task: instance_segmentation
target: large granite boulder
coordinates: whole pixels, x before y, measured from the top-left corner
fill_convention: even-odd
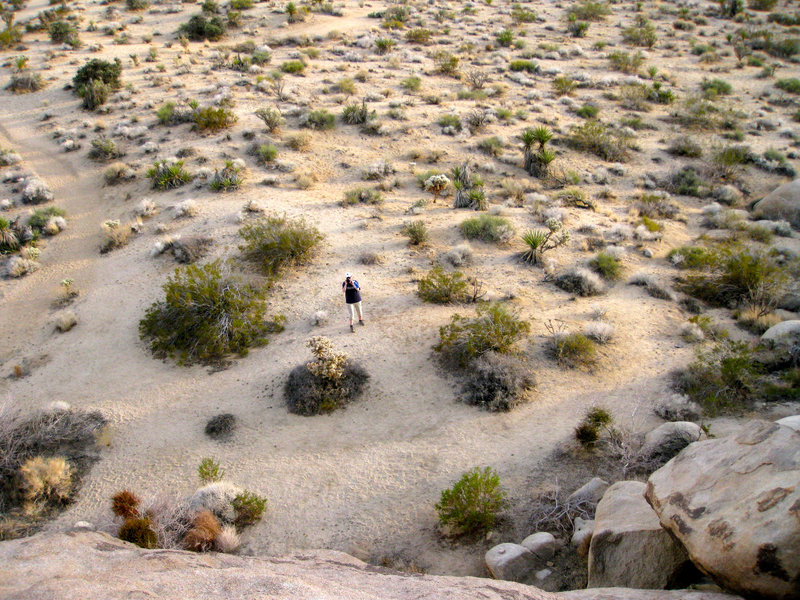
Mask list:
[[[658,592],[609,588],[552,594],[527,585],[484,578],[436,576],[399,572],[367,564],[341,552],[327,551],[308,551],[281,557],[250,557],[211,553],[201,554],[176,550],[146,550],[102,533],[82,531],[78,532],[39,534],[29,538],[0,542],[0,597],[4,600],[127,600],[142,598],[153,600],[321,600],[407,600],[414,598],[435,600],[742,600],[730,595],[690,591]]]
[[[647,484],[646,498],[658,515],[661,523],[683,544],[695,564],[725,589],[753,598],[776,599],[800,598],[800,432],[773,422],[751,421],[738,432],[725,438],[696,442],[688,447],[663,467],[651,475]]]
[[[687,553],[661,525],[658,517],[644,498],[646,484],[635,481],[620,481],[609,488],[597,506],[594,533],[590,545],[588,563],[588,587],[625,587],[651,589],[664,589],[674,585],[688,568],[693,570]]]
[[[792,415],[780,419],[775,422],[784,426],[789,427],[794,430],[800,432],[800,415]]]
[[[788,221],[796,228],[800,228],[800,179],[795,179],[794,181],[781,185],[753,205],[753,215],[757,218],[763,218],[773,220],[784,220]]]
[[[796,344],[800,344],[800,320],[787,320],[776,324],[769,328],[761,337],[762,342],[765,342],[774,347],[782,347],[791,346]]]
[[[490,574],[493,578],[502,580],[522,582],[528,579],[537,570],[544,566],[544,562],[539,560],[536,554],[524,546],[512,543],[503,543],[489,549],[485,555],[485,563]]]

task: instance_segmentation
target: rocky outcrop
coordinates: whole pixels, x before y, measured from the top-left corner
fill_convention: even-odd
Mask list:
[[[754,204],[753,209],[753,215],[757,218],[764,218],[774,220],[787,220],[796,228],[800,228],[800,178],[778,187],[762,199]]]
[[[175,550],[145,550],[105,534],[84,530],[65,533],[51,533],[0,543],[0,598],[7,600],[128,600],[135,598],[174,600],[373,600],[408,600],[414,598],[429,600],[645,600],[737,600],[732,596],[700,592],[657,592],[621,589],[585,590],[554,594],[521,584],[470,577],[446,577],[404,573],[369,565],[343,553],[331,551],[309,551],[285,557],[260,558],[211,553],[201,554]]]
[[[694,563],[724,588],[746,596],[770,599],[800,598],[800,432],[772,422],[751,421],[736,434],[724,438],[698,442],[691,445],[663,467],[651,475],[647,485],[646,498],[658,515],[661,522],[685,547]]]
[[[595,527],[589,550],[588,569],[588,587],[624,587],[654,589],[663,589],[674,584],[691,563],[685,550],[662,528],[657,515],[644,498],[646,484],[635,481],[620,481],[611,486],[598,504],[595,516]]]

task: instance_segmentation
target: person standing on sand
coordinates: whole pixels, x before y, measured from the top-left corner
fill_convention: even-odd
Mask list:
[[[345,295],[345,300],[349,314],[349,319],[350,331],[354,332],[354,317],[357,312],[359,325],[365,325],[363,319],[361,303],[360,287],[357,280],[353,279],[351,273],[347,272],[345,276],[345,280],[342,284],[342,289]]]

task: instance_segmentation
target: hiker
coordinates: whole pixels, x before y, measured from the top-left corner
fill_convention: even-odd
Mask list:
[[[348,308],[350,331],[354,333],[354,317],[357,312],[358,316],[358,321],[361,326],[365,325],[362,314],[360,288],[357,280],[353,279],[351,273],[347,272],[345,276],[345,280],[342,284],[342,289],[345,295],[345,301]]]

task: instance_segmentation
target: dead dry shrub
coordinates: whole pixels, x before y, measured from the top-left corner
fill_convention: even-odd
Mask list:
[[[499,354],[495,352],[490,352],[485,354],[472,364],[462,388],[462,400],[468,404],[481,406],[492,412],[507,411],[524,402],[529,391],[533,389],[536,383],[535,377],[525,361],[517,356]]]
[[[216,541],[222,530],[221,524],[215,515],[207,510],[202,510],[195,515],[192,522],[192,527],[185,536],[183,542],[185,548],[192,551],[201,552],[205,552],[211,550],[215,547]]]

